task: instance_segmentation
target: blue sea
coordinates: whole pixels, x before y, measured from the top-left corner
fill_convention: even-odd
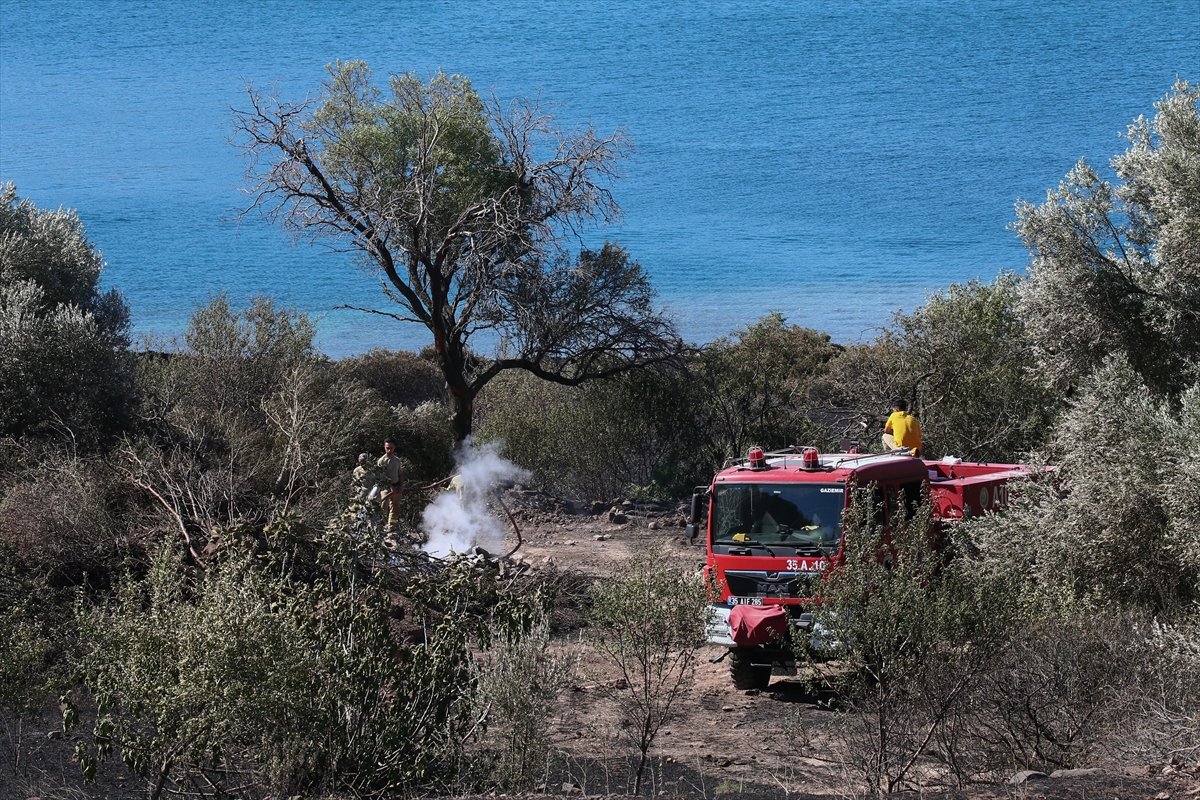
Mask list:
[[[948,284],[1026,268],[1027,254],[1009,228],[1016,199],[1041,200],[1081,156],[1101,167],[1125,147],[1120,133],[1181,78],[1200,81],[1200,1],[834,2],[361,2],[0,0],[0,176],[42,207],[74,207],[107,260],[104,283],[125,293],[138,335],[161,344],[181,334],[192,311],[221,291],[237,302],[261,294],[318,319],[320,349],[335,358],[377,347],[419,348],[428,342],[424,329],[334,308],[340,304],[386,307],[375,276],[356,267],[349,255],[290,240],[280,229],[256,217],[243,218],[246,159],[230,141],[234,108],[245,108],[247,85],[295,100],[316,92],[330,61],[363,58],[378,72],[463,72],[483,94],[540,99],[566,128],[589,122],[602,132],[624,130],[636,146],[614,191],[625,215],[619,224],[586,232],[580,244],[620,241],[644,267],[688,340],[710,342],[772,311],[845,342],[870,340],[897,310],[910,310]]]

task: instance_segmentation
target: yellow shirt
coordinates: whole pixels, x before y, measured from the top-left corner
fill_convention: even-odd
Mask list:
[[[893,434],[896,446],[912,449],[922,447],[920,422],[915,417],[904,411],[894,411],[889,417],[885,425],[885,431]]]

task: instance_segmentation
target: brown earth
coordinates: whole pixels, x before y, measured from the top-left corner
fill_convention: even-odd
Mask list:
[[[644,794],[669,798],[718,798],[722,800],[861,796],[854,775],[820,744],[831,722],[830,697],[813,696],[800,678],[776,677],[766,691],[734,691],[725,663],[710,663],[723,649],[709,646],[702,654],[693,683],[680,698],[677,717],[658,734]],[[541,493],[516,488],[504,496],[523,540],[514,557],[520,570],[601,577],[660,542],[682,566],[699,567],[704,551],[683,538],[683,507],[613,501],[574,505]],[[558,618],[559,650],[577,657],[578,670],[570,687],[562,693],[549,732],[558,754],[548,784],[537,793],[486,795],[536,800],[565,797],[602,797],[619,800],[628,796],[634,762],[620,736],[620,722],[603,693],[618,677],[590,652],[578,617],[566,612]],[[0,724],[0,798],[56,800],[145,797],[145,785],[112,762],[102,765],[96,784],[85,786],[70,755],[75,743],[58,733],[52,713],[22,726],[10,720]],[[1017,785],[981,785],[965,791],[932,784],[919,792],[947,798],[1041,800],[1185,800],[1200,799],[1200,763],[1177,763],[1140,765],[1098,764],[1096,769],[1055,777],[1035,777]],[[506,550],[518,544],[510,528]]]

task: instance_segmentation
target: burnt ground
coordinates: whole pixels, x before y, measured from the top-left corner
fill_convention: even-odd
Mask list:
[[[863,796],[851,771],[820,746],[834,716],[828,696],[814,696],[800,678],[776,677],[766,691],[735,691],[729,682],[727,663],[709,663],[723,651],[712,646],[703,652],[693,684],[680,697],[677,717],[658,735],[643,795],[673,798],[718,798],[725,800]],[[636,558],[660,543],[681,566],[699,567],[704,551],[683,538],[683,507],[617,501],[569,503],[541,493],[518,488],[508,491],[505,499],[524,540],[514,557],[518,570],[578,576],[578,585],[610,573],[623,559]],[[632,757],[620,734],[620,722],[604,692],[618,677],[590,653],[580,616],[566,609],[556,619],[557,649],[575,657],[576,671],[560,698],[548,732],[558,755],[540,792],[497,795],[528,800],[568,797],[626,798],[631,786]],[[56,716],[48,712],[41,720],[21,725],[7,720],[0,724],[0,799],[56,800],[145,797],[145,785],[112,762],[102,765],[96,784],[84,785],[71,758],[74,742],[58,733]],[[979,785],[964,791],[931,783],[918,792],[956,800],[1108,800],[1115,798],[1151,800],[1200,800],[1200,763],[1178,761],[1167,764],[1102,764],[1066,775],[1033,777],[1018,784]],[[508,548],[517,543],[510,528]]]

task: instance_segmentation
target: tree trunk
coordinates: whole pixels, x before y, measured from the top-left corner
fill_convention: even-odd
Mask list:
[[[451,385],[449,395],[452,427],[456,446],[461,445],[472,433],[474,398],[474,392],[467,390],[457,390]]]

